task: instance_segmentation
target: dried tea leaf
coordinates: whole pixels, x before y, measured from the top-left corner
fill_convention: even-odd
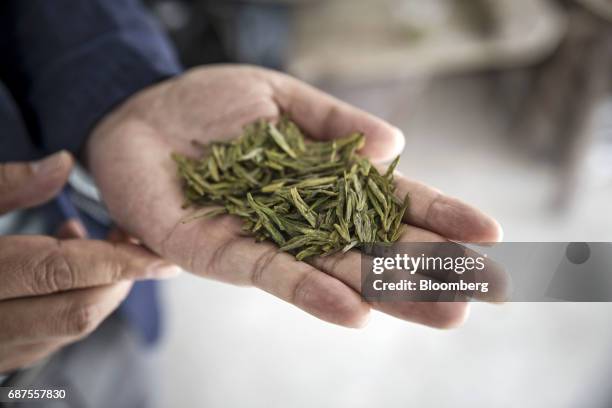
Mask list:
[[[272,240],[283,250],[294,254],[298,260],[361,248],[376,242],[390,243],[398,240],[406,226],[401,222],[409,206],[408,195],[402,200],[395,196],[393,173],[399,161],[395,159],[383,176],[365,159],[355,153],[365,145],[365,135],[357,133],[327,142],[306,142],[303,132],[286,116],[275,125],[264,121],[259,121],[245,128],[242,135],[231,142],[218,142],[205,145],[194,143],[203,153],[199,160],[173,154],[183,186],[187,205],[200,209],[183,222],[226,214],[234,215],[243,219],[243,230],[255,237],[257,241]]]

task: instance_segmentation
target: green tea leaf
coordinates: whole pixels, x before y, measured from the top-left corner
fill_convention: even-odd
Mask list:
[[[268,240],[277,244],[281,250],[291,253],[299,260],[362,248],[376,242],[383,243],[395,242],[407,227],[401,222],[409,206],[409,196],[402,200],[394,195],[393,172],[399,161],[399,157],[393,161],[383,176],[367,159],[356,154],[365,144],[365,135],[356,133],[329,141],[305,141],[305,136],[298,126],[284,115],[276,125],[261,120],[246,127],[240,137],[230,142],[217,142],[206,145],[194,142],[203,154],[197,160],[172,153],[181,180],[186,201],[185,208],[192,207],[198,209],[183,222],[226,214],[240,217],[243,221],[243,230],[255,237],[257,242]]]
[[[297,189],[295,187],[290,190],[294,205],[298,210],[303,217],[307,220],[312,227],[316,227],[316,217],[314,213],[302,199]]]
[[[297,155],[296,154],[287,143],[284,136],[282,135],[274,125],[275,124],[269,123],[269,130],[270,134],[274,140],[282,150],[286,152],[290,157],[296,159]]]

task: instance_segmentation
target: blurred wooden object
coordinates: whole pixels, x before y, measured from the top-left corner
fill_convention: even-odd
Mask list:
[[[523,108],[523,114],[514,133],[524,137],[533,150],[547,153],[559,170],[558,186],[554,201],[555,208],[563,209],[571,202],[582,175],[587,148],[591,145],[592,125],[593,112],[600,102],[609,94],[612,81],[612,23],[575,3],[568,10],[569,19],[568,30],[562,43],[556,52],[535,70],[533,83]]]
[[[434,75],[488,69],[503,69],[533,64],[550,54],[557,46],[565,30],[564,15],[555,3],[545,0],[338,0],[329,0],[302,4],[295,9],[294,40],[287,67],[290,73],[312,82],[328,81],[360,85],[369,82],[410,78],[426,78]],[[474,7],[481,3],[489,7]]]
[[[574,0],[578,3],[596,15],[611,22],[612,22],[612,2],[609,0]]]

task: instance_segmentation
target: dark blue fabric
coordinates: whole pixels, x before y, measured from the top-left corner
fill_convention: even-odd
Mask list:
[[[93,125],[109,110],[130,95],[151,84],[179,72],[180,68],[167,39],[139,2],[135,0],[3,0],[0,4],[0,77],[11,92],[25,118],[32,140],[45,151],[68,149],[74,152],[79,150]]]
[[[78,153],[93,126],[113,107],[144,87],[180,72],[180,67],[166,38],[139,2],[134,0],[1,0],[0,5],[0,161],[32,160],[63,148]],[[148,342],[154,341],[159,333],[159,309],[154,282],[137,283],[121,309]],[[93,237],[103,238],[107,228],[81,215]],[[48,206],[48,217],[57,217],[61,206]]]

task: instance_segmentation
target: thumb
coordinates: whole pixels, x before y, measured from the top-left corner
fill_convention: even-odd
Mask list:
[[[72,155],[65,151],[61,151],[39,161],[29,162],[0,163],[0,214],[14,210],[37,206],[48,201],[56,195],[66,183],[73,165]]]

